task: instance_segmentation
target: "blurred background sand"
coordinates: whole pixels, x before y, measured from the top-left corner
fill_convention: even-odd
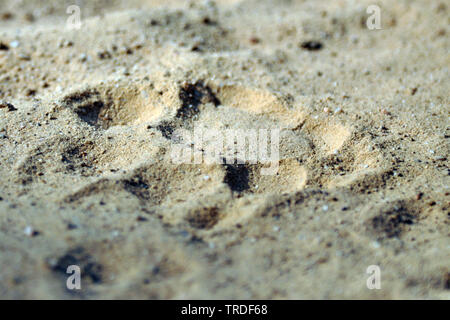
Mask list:
[[[449,1],[288,1],[142,1],[0,1],[0,297],[10,299],[117,299],[238,299],[398,299],[449,298],[450,277],[449,222]],[[218,129],[280,128],[280,159],[278,175],[260,175],[261,165],[174,165],[169,158],[173,131],[201,126]],[[82,269],[82,290],[67,290],[65,269],[74,263]],[[366,8],[373,3],[381,8],[381,30],[368,30]],[[369,265],[381,267],[381,290],[369,290],[366,285]],[[77,4],[81,11],[81,29],[68,29],[66,8]]]

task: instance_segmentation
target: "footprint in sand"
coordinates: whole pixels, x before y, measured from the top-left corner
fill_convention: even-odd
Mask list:
[[[195,193],[197,198],[208,197],[222,193],[230,203],[234,203],[240,198],[252,197],[258,204],[265,197],[296,193],[308,187],[332,188],[347,187],[353,188],[364,176],[377,175],[377,152],[362,152],[366,140],[355,141],[352,128],[332,119],[314,119],[299,105],[293,105],[288,99],[264,90],[244,87],[235,85],[218,87],[199,81],[191,83],[187,82],[157,90],[152,86],[136,85],[103,85],[75,92],[64,97],[61,101],[62,105],[90,127],[100,129],[104,139],[109,140],[109,147],[99,151],[93,146],[87,149],[96,152],[96,166],[102,172],[95,181],[87,181],[81,184],[78,190],[65,196],[65,201],[71,203],[92,195],[110,193],[136,197],[141,206],[154,209],[166,207],[166,221],[175,224],[185,221],[192,227],[198,229],[212,229],[227,217],[226,211],[230,209],[230,205],[220,206],[212,203],[205,207],[188,196]],[[197,124],[221,129],[265,128],[280,128],[280,156],[278,170],[275,175],[261,175],[262,164],[177,165],[170,162],[169,153],[173,131],[179,128],[192,130]],[[141,135],[147,139],[152,135],[152,143],[144,143],[140,146],[135,140],[124,141],[122,137],[131,127],[135,136]],[[128,157],[134,153],[133,148],[144,148],[146,157]],[[72,152],[65,153],[69,163],[77,163],[77,156]],[[191,209],[170,211],[167,206],[186,206]],[[180,217],[174,218],[169,212],[186,212]],[[112,163],[116,166],[113,172],[105,173]],[[245,210],[250,217],[256,210]],[[346,171],[344,178],[338,170]],[[84,147],[74,147],[79,151]],[[371,168],[360,167],[365,164]],[[112,141],[104,136],[113,137]],[[367,168],[366,174],[360,175]]]

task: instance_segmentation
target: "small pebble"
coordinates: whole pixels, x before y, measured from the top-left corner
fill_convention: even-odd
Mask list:
[[[83,54],[80,54],[79,59],[82,63],[83,62],[87,61],[87,55],[85,53],[81,53]]]
[[[10,103],[3,101],[0,100],[0,109],[3,108],[8,108],[8,111],[15,111],[18,109],[16,108]]]
[[[372,242],[372,247],[376,249],[380,248],[380,246],[381,246],[379,242],[375,241]]]
[[[111,232],[111,236],[114,238],[119,236],[120,234],[121,233],[117,230],[115,230]]]
[[[28,227],[25,227],[24,231],[25,235],[29,237],[33,237],[39,235],[39,232],[35,230],[30,226],[26,226]]]
[[[250,43],[255,44],[257,44],[261,42],[261,40],[257,37],[251,37],[250,39]]]
[[[322,49],[323,48],[323,44],[317,41],[306,41],[302,43],[301,42],[300,47],[303,49],[310,51],[317,51]]]
[[[70,230],[77,229],[78,227],[78,226],[72,223],[68,223],[67,225],[67,229]]]
[[[27,226],[26,228],[25,226],[24,232],[27,236],[31,236],[33,231],[33,230],[31,226]]]
[[[19,54],[18,55],[19,59],[22,60],[27,61],[31,60],[31,57],[25,54],[21,53]]]
[[[20,43],[19,41],[15,40],[10,43],[10,47],[15,48],[19,47]]]

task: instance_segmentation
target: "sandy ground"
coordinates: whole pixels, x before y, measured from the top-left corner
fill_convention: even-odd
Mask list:
[[[30,1],[0,0],[0,275],[0,297],[10,299],[89,299],[120,298],[155,299],[337,299],[410,299],[450,299],[449,184],[449,1],[375,1],[381,8],[381,30],[369,30],[366,25],[368,1],[285,1]],[[280,128],[280,158],[278,175],[261,175],[261,164],[226,165],[218,164],[174,164],[169,156],[175,129],[191,130],[197,126],[220,129]],[[82,290],[66,289],[66,266],[76,264],[82,269]],[[80,5],[82,27],[78,30],[68,30],[66,8],[72,4]],[[368,290],[366,283],[369,265],[380,266],[381,289]]]

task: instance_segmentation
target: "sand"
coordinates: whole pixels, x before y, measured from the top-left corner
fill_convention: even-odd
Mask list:
[[[382,30],[369,30],[366,25],[368,1],[267,1],[27,1],[1,0],[0,11],[0,298],[12,299],[450,299],[449,202],[449,3],[445,1],[380,1]],[[218,163],[176,164],[170,158],[176,129],[192,131],[197,126],[219,130],[280,129],[278,174],[261,175],[262,164],[227,165]],[[80,266],[82,290],[69,290],[66,285],[68,265]],[[81,29],[68,29],[66,8],[74,2],[81,8]],[[368,266],[380,267],[381,289],[367,288]]]

